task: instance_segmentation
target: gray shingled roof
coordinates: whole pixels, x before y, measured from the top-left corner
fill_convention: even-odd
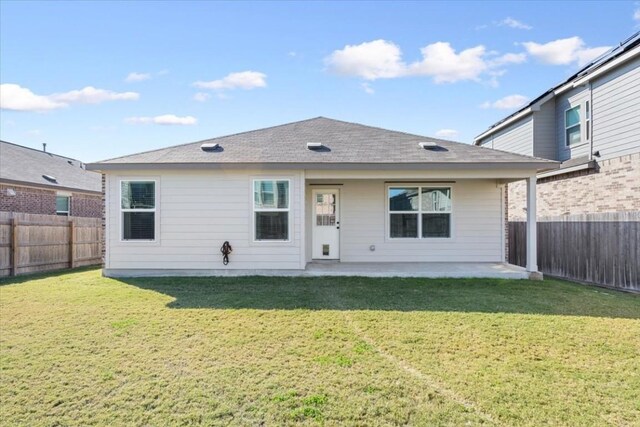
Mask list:
[[[101,192],[101,178],[100,174],[83,169],[81,161],[3,141],[0,141],[0,181],[32,184],[38,186],[43,186],[54,188],[95,192]],[[55,181],[47,180],[43,175],[54,177]]]
[[[487,164],[503,163],[536,164],[544,169],[555,168],[555,163],[547,160],[454,142],[319,117],[288,124],[231,135],[102,161],[91,165],[92,170],[107,169],[114,165],[175,164],[218,164],[222,165],[243,164],[367,164],[434,164],[438,163]],[[435,141],[439,147],[435,150],[420,149],[418,142]],[[204,143],[218,143],[221,148],[212,152],[203,151],[200,146]],[[309,150],[306,144],[310,143],[322,143],[325,148],[318,150]]]

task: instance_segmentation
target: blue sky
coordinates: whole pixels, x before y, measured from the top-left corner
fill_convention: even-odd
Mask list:
[[[37,148],[45,141],[50,151],[90,161],[309,118],[322,116],[466,142],[524,102],[571,75],[583,63],[639,30],[640,2],[472,2],[376,2],[224,3],[202,2],[29,2],[1,1],[0,6],[0,53],[1,139]]]

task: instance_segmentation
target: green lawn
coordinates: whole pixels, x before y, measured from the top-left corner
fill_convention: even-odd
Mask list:
[[[114,280],[102,278],[96,269],[69,273],[0,281],[0,418],[4,425],[45,426],[72,425],[285,425],[289,424],[360,425],[569,425],[573,426],[640,425],[640,296],[556,281],[532,282],[527,281],[334,278],[179,278]]]

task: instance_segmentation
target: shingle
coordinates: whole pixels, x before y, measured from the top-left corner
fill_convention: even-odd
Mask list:
[[[160,149],[102,161],[97,164],[192,163],[217,163],[221,164],[246,163],[356,163],[377,163],[381,164],[396,163],[512,163],[551,162],[541,159],[465,144],[325,118],[319,117],[288,124]],[[434,141],[441,148],[437,150],[421,149],[418,142]],[[215,152],[201,150],[202,143],[218,143],[221,148]],[[310,142],[323,143],[324,150],[309,150],[306,145]]]
[[[101,178],[100,174],[83,169],[81,161],[29,148],[6,142],[0,140],[0,180],[8,180],[34,184],[41,186],[55,187],[97,192],[101,192]],[[43,175],[54,177],[55,182],[46,179]]]

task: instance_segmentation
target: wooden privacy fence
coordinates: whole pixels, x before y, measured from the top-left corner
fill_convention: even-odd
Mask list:
[[[538,265],[541,272],[551,275],[628,290],[640,290],[640,212],[612,212],[602,213],[539,218],[537,225]],[[526,266],[526,222],[509,222],[509,263]]]
[[[0,276],[13,276],[21,274],[100,264],[102,235],[101,218],[87,218],[0,212]]]

